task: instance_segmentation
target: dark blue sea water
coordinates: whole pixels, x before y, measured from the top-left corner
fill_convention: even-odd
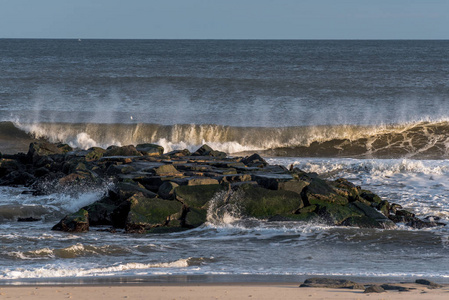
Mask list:
[[[0,40],[0,151],[4,153],[26,152],[28,143],[36,137],[65,142],[75,147],[122,145],[151,142],[163,145],[166,151],[186,148],[193,150],[204,143],[233,155],[258,151],[272,163],[287,165],[294,164],[307,171],[314,171],[330,179],[344,177],[377,193],[389,201],[398,203],[422,216],[437,215],[446,223],[449,219],[449,98],[449,41],[300,41],[148,40]],[[415,230],[400,225],[396,230],[376,230],[328,227],[322,224],[278,223],[242,219],[236,214],[217,219],[211,211],[208,224],[192,231],[172,234],[134,235],[96,231],[78,235],[49,231],[63,215],[97,200],[106,189],[59,193],[39,197],[21,193],[24,188],[0,188],[0,280],[32,278],[101,277],[171,275],[326,275],[410,277],[426,276],[449,278],[448,232],[446,228]],[[16,218],[30,215],[41,217],[42,221],[30,224],[18,223]]]

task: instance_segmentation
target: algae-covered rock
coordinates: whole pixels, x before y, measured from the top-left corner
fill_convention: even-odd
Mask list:
[[[216,193],[229,189],[229,185],[225,184],[213,184],[211,185],[195,185],[191,186],[187,185],[183,186],[179,186],[175,188],[175,195],[177,199],[189,207],[198,208],[202,208],[206,206],[207,202],[211,200]]]
[[[36,142],[30,143],[29,150],[27,155],[30,157],[36,156],[46,156],[56,154],[63,154],[64,152],[63,148],[60,148],[55,144],[49,142],[43,141],[38,141],[40,142]]]
[[[314,201],[316,208],[315,212],[324,220],[326,220],[329,224],[336,225],[340,225],[345,220],[351,217],[357,217],[364,216],[364,214],[354,206],[344,205],[339,204],[325,201]]]
[[[204,185],[210,185],[219,184],[218,180],[211,178],[197,177],[193,177],[195,178],[188,178],[187,181],[187,185],[191,186]]]
[[[98,147],[92,147],[87,150],[87,153],[85,157],[85,160],[89,162],[98,160],[103,157],[106,152],[106,150],[102,148]]]
[[[355,185],[347,180],[343,178],[340,178],[330,183],[331,186],[333,186],[336,193],[348,199],[349,202],[359,201],[360,197],[361,188]]]
[[[207,221],[207,209],[191,208],[189,208],[184,218],[183,223],[182,225],[187,228],[194,228],[199,226],[203,224]]]
[[[61,144],[57,144],[57,148],[59,148],[61,150],[62,154],[69,153],[67,152],[73,151],[73,149],[70,145],[63,143],[59,143]]]
[[[170,222],[171,216],[181,212],[182,204],[176,201],[164,200],[156,198],[149,198],[138,196],[134,196],[129,199],[130,205],[130,209],[127,217],[126,226],[126,232],[141,232],[156,227],[165,226]]]
[[[314,212],[303,212],[305,213],[290,214],[280,215],[276,215],[267,219],[271,222],[278,221],[285,221],[306,222],[312,222],[316,220],[319,220],[319,216]]]
[[[89,230],[89,222],[88,213],[85,209],[80,209],[79,211],[70,215],[65,216],[61,221],[52,228],[52,230],[62,231],[69,232],[85,232]]]
[[[349,203],[349,199],[337,193],[335,189],[324,180],[317,178],[311,178],[310,184],[306,186],[303,190],[302,195],[306,206],[316,204],[321,204],[326,202],[329,203],[333,203],[343,205]]]
[[[252,185],[242,185],[233,195],[229,201],[239,206],[243,215],[245,216],[263,219],[271,217],[271,216],[280,215],[292,214],[304,205],[300,195],[294,192],[281,190],[271,190]]]
[[[103,156],[105,157],[112,156],[142,156],[142,155],[133,145],[130,145],[126,146],[119,147],[115,146],[109,146]]]
[[[182,176],[183,174],[176,169],[172,164],[167,164],[158,167],[154,169],[155,174],[158,176]]]
[[[382,202],[382,200],[379,196],[372,192],[367,190],[361,190],[360,195],[360,197],[366,200],[371,203],[376,203],[378,204]]]
[[[389,219],[384,215],[372,207],[360,202],[355,202],[350,204],[351,206],[355,206],[358,209],[364,213],[364,215],[374,220],[381,221],[385,221]]]
[[[411,213],[369,191],[364,190],[345,179],[330,181],[322,179],[315,173],[307,173],[293,166],[289,169],[280,165],[269,165],[258,153],[244,158],[226,157],[226,153],[214,150],[207,145],[203,145],[191,156],[189,150],[173,151],[164,156],[162,146],[151,144],[130,145],[121,147],[112,146],[105,150],[97,147],[88,150],[72,149],[67,145],[55,145],[42,140],[31,144],[27,155],[3,155],[0,161],[0,184],[12,185],[17,184],[31,185],[38,193],[51,182],[55,187],[91,184],[97,184],[107,180],[115,183],[116,187],[109,195],[87,207],[89,223],[97,225],[112,225],[119,228],[126,228],[128,232],[162,232],[199,226],[206,221],[207,209],[216,208],[218,213],[231,211],[242,216],[277,221],[311,221],[319,219],[330,224],[374,228],[392,228],[394,222],[403,222],[415,228],[439,226],[439,222],[419,219]],[[74,228],[82,228],[82,223],[73,223],[74,216],[68,216],[55,227],[67,230],[79,230]]]

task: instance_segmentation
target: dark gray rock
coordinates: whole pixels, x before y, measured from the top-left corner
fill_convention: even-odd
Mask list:
[[[136,146],[136,150],[142,153],[143,155],[148,156],[161,156],[164,152],[164,148],[161,146],[154,144],[139,144]]]
[[[61,221],[52,228],[52,230],[70,232],[85,232],[89,231],[89,224],[88,213],[85,209],[80,209],[79,211],[70,215],[65,216]]]
[[[342,279],[322,278],[311,278],[306,280],[305,280],[303,284],[300,285],[300,287],[306,287],[327,288],[341,288],[354,289],[365,290],[365,287],[363,285],[347,280]]]
[[[374,285],[367,287],[364,292],[365,293],[382,293],[386,292],[381,286],[377,285]]]
[[[437,283],[430,281],[426,279],[417,279],[415,282],[415,283],[425,285],[432,289],[440,288],[444,287],[443,286]]]
[[[396,285],[386,284],[382,284],[381,287],[385,290],[396,290],[402,292],[406,292],[411,290],[410,288],[402,286]]]
[[[258,154],[256,153],[252,155],[244,158],[240,161],[243,163],[247,166],[252,167],[264,167],[268,165],[268,163]]]
[[[167,181],[163,183],[162,184],[158,190],[158,194],[161,198],[171,200],[171,199],[175,199],[175,188],[179,186],[177,183],[171,181]]]
[[[168,156],[171,157],[177,157],[190,156],[191,154],[191,152],[187,149],[183,149],[185,150],[175,150],[165,154]]]
[[[142,156],[142,155],[133,145],[130,145],[126,146],[119,147],[115,146],[109,146],[103,156],[105,157],[114,156]]]
[[[201,146],[198,150],[193,153],[192,156],[210,156],[218,158],[226,158],[227,154],[224,152],[213,150],[212,148],[205,144],[206,145]]]

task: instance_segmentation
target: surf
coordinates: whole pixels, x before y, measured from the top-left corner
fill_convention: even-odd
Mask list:
[[[243,127],[212,124],[184,124],[166,125],[145,123],[129,124],[85,123],[22,123],[2,122],[0,126],[0,136],[4,141],[13,142],[37,139],[44,139],[54,142],[67,143],[73,147],[85,149],[96,146],[105,148],[111,145],[126,145],[144,143],[155,143],[164,147],[166,152],[181,149],[195,150],[205,142],[215,149],[234,155],[240,155],[252,152],[258,152],[265,156],[304,157],[336,157],[381,158],[438,159],[449,158],[449,121],[442,121],[424,121],[402,124],[380,125],[334,125],[271,127]]]

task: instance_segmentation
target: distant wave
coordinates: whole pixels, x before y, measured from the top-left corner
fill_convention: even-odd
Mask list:
[[[170,125],[148,124],[109,124],[87,123],[39,123],[29,124],[5,122],[0,123],[0,136],[4,137],[13,127],[23,135],[47,139],[53,142],[64,142],[72,146],[86,149],[93,146],[106,147],[110,145],[125,145],[143,143],[156,143],[164,146],[166,151],[185,148],[193,150],[205,143],[216,149],[232,154],[239,154],[256,151],[267,156],[320,157],[396,158],[442,159],[449,158],[449,121],[429,122],[425,121],[406,124],[359,126],[361,125],[339,125],[276,127],[238,127],[208,124],[186,124]]]

